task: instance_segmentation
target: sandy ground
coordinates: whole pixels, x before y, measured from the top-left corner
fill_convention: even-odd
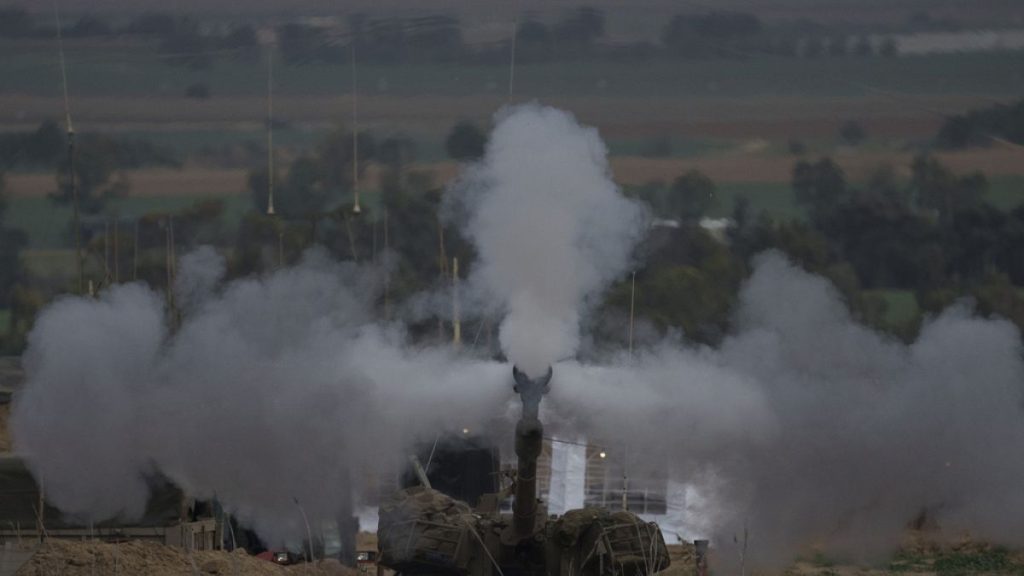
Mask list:
[[[143,576],[200,576],[213,575],[278,576],[308,574],[314,576],[354,576],[356,572],[332,560],[322,561],[315,565],[303,564],[284,567],[250,556],[240,549],[233,552],[211,551],[187,553],[180,549],[149,542],[137,541],[115,544],[89,541],[50,540],[39,548],[30,560],[17,572],[17,576]]]

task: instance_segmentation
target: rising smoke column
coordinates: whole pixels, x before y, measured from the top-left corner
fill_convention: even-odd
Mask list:
[[[627,268],[632,250],[644,231],[645,213],[640,205],[625,198],[610,178],[606,149],[596,130],[579,125],[570,113],[548,107],[525,105],[501,111],[482,161],[469,169],[453,192],[466,205],[468,233],[480,256],[471,283],[498,301],[505,314],[499,333],[501,347],[510,361],[531,376],[539,376],[555,361],[573,356],[578,348],[580,316],[592,299]]]

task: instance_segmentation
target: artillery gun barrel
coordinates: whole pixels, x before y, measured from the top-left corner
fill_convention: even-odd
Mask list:
[[[516,426],[515,439],[515,450],[517,458],[517,470],[515,486],[515,497],[513,505],[513,527],[517,536],[522,538],[529,537],[534,532],[537,513],[537,462],[542,450],[543,436],[543,427],[539,419],[539,405],[543,395],[547,393],[552,371],[550,367],[544,376],[532,379],[514,367],[513,372],[515,383],[514,390],[520,395],[523,405],[523,412]]]
[[[513,508],[513,521],[516,533],[522,537],[527,537],[533,533],[536,520],[537,508],[537,461],[542,450],[543,432],[543,427],[538,419],[534,418],[528,419],[524,417],[519,420],[516,427],[515,449],[517,457],[517,470],[515,488],[515,498]]]

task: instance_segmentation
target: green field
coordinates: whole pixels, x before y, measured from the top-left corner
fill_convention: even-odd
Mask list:
[[[755,214],[764,211],[774,218],[783,220],[796,218],[800,219],[805,217],[805,211],[796,204],[789,184],[781,183],[723,183],[717,185],[717,202],[708,215],[712,217],[726,217],[731,215],[736,198],[744,194],[750,201],[751,210]],[[1002,176],[989,179],[989,191],[986,197],[986,201],[1003,210],[1010,210],[1024,204],[1024,176]],[[863,183],[852,183],[851,186],[858,187]]]
[[[909,325],[920,316],[921,312],[914,292],[907,290],[868,290],[864,291],[864,296],[878,296],[885,302],[883,320],[886,326],[895,328]]]
[[[66,248],[73,244],[68,229],[72,213],[70,207],[56,205],[46,197],[16,197],[10,199],[6,220],[12,226],[26,231],[29,238],[29,247],[36,250]],[[173,197],[132,197],[114,200],[108,204],[107,214],[117,216],[127,221],[152,213],[172,213],[181,211],[199,201],[211,199],[205,197],[177,196]],[[224,223],[228,233],[233,233],[242,215],[251,205],[248,195],[220,197],[225,201]],[[102,226],[104,215],[83,218],[84,223],[95,222]]]
[[[987,200],[995,206],[1005,210],[1009,210],[1017,207],[1024,203],[1024,176],[1003,176],[996,178],[990,178],[989,183],[990,186]]]

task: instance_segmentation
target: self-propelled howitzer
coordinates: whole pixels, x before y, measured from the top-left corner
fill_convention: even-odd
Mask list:
[[[537,497],[537,465],[543,446],[543,427],[539,419],[539,404],[549,388],[552,371],[536,379],[513,368],[514,389],[522,399],[522,414],[516,425],[515,446],[518,467],[512,486],[498,493],[483,496],[475,509],[424,484],[400,490],[380,507],[378,532],[379,564],[403,574],[462,576],[638,576],[653,574],[668,567],[669,559],[661,531],[656,524],[646,522],[630,512],[590,508],[571,510],[559,517],[548,517],[544,502]],[[501,514],[498,507],[509,495],[514,495],[512,515]]]

